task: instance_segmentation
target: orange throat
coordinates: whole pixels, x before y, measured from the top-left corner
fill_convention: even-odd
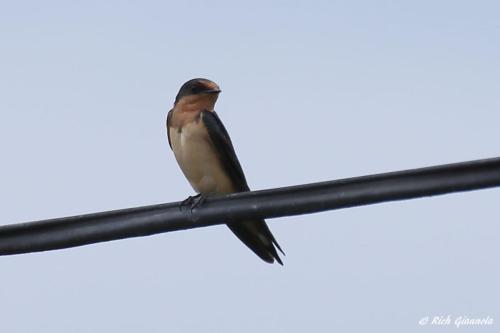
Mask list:
[[[217,100],[218,96],[217,94],[207,94],[205,95],[200,95],[186,96],[179,100],[174,107],[174,111],[172,119],[172,126],[176,128],[183,127],[184,125],[193,121],[197,121],[201,112],[205,110],[210,111],[214,111],[215,104]]]

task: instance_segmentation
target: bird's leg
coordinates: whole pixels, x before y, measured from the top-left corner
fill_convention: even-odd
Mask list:
[[[200,193],[194,196],[189,196],[189,197],[180,203],[179,209],[182,211],[184,207],[189,207],[192,214],[193,209],[194,209],[202,205],[206,200],[209,195],[207,194]]]
[[[201,198],[201,193],[194,196],[190,196],[181,202],[179,209],[182,211],[183,208],[187,206],[190,206],[192,210],[195,200],[197,200],[200,196]]]
[[[208,196],[208,195],[201,193],[194,197],[193,198],[191,205],[191,214],[193,210],[193,209],[198,207],[202,205],[206,200]]]

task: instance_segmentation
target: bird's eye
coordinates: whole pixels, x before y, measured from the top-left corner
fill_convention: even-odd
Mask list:
[[[203,87],[201,86],[195,86],[191,88],[192,93],[195,94],[199,93],[203,91]]]

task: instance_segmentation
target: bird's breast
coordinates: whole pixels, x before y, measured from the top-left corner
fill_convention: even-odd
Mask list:
[[[180,167],[186,177],[195,191],[199,193],[227,193],[234,192],[234,188],[231,180],[224,169],[213,145],[208,132],[201,119],[184,124],[180,129],[173,127],[169,128],[173,152]]]

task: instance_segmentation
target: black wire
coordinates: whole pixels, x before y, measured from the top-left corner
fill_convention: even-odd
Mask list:
[[[2,226],[0,230],[0,255],[15,254],[58,249],[125,238],[200,227],[237,221],[250,218],[270,218],[303,214],[390,201],[399,200],[500,186],[500,158],[488,159],[381,174],[267,190],[242,193],[210,198],[200,207],[191,212],[189,208],[181,210],[178,202],[40,221]]]

